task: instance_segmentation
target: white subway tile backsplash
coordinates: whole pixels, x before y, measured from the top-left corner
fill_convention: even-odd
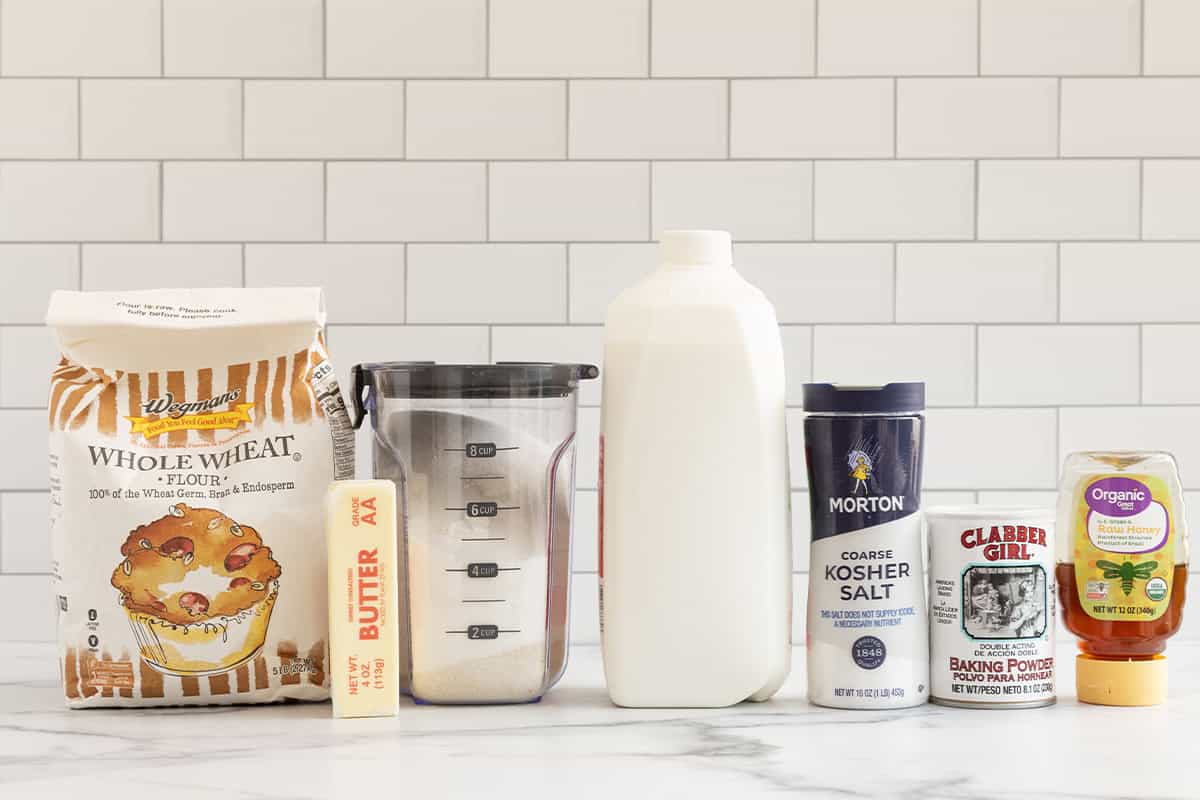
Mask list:
[[[1136,326],[1098,326],[1082,325],[1060,326],[1018,325],[984,326],[978,328],[979,404],[993,406],[1136,404],[1140,401],[1140,351],[1139,332]]]
[[[1166,160],[1148,160],[1143,163],[1142,211],[1143,228],[1142,233],[1145,239],[1191,239],[1200,240],[1200,200],[1200,161]]]
[[[705,80],[634,81],[626,80],[590,80],[570,82],[569,151],[571,158],[588,159],[623,158],[724,158],[728,147],[728,92],[725,82]]]
[[[1182,482],[1186,489],[1200,489],[1200,438],[1186,434],[1200,427],[1200,407],[1091,407],[1087,408],[1065,408],[1060,411],[1059,451],[1064,455],[1075,451],[1124,449],[1145,450],[1163,450],[1173,453],[1178,462]]]
[[[241,245],[235,244],[87,244],[82,247],[82,289],[89,291],[135,290],[150,287],[173,288],[199,288],[240,286],[242,262]]]
[[[978,500],[980,504],[1016,507],[1051,508],[1056,508],[1057,502],[1057,492],[1053,491],[982,491],[978,492]]]
[[[72,244],[0,244],[0,314],[0,324],[39,324],[43,321],[50,294],[56,289],[79,289],[79,246]]]
[[[596,407],[581,407],[578,412],[576,442],[576,489],[596,489],[598,484],[599,461],[600,409]]]
[[[979,237],[986,239],[1135,239],[1139,230],[1139,167],[1136,161],[1075,160],[1065,161],[1038,160],[1034,161],[983,161],[979,163]]]
[[[818,162],[815,166],[815,238],[820,239],[867,239],[880,240],[903,239],[970,239],[974,226],[974,167],[970,161],[849,161],[845,162]]]
[[[834,79],[828,80],[796,79],[792,80],[734,80],[731,87],[731,155],[740,158],[863,158],[892,156],[894,147],[894,83],[887,79]]]
[[[0,574],[45,574],[51,571],[51,557],[49,538],[47,530],[49,514],[49,498],[47,493],[37,492],[13,492],[0,494],[0,553]]]
[[[484,77],[487,65],[487,0],[325,0],[327,23],[326,43],[328,76],[333,77]]]
[[[5,459],[0,465],[0,490],[46,490],[49,486],[49,463],[47,453],[47,411],[43,409],[10,409],[0,408],[0,438],[9,452],[22,454],[20,458]],[[48,387],[50,368],[43,373],[27,376],[28,380],[43,381]]]
[[[231,77],[316,77],[322,74],[323,44],[322,0],[163,0],[163,68],[166,76]]]
[[[566,83],[562,81],[491,81],[409,81],[407,85],[407,154],[410,159],[514,159],[561,158],[566,156]]]
[[[1196,47],[1197,38],[1200,34],[1200,5],[1193,0],[1143,0],[1144,30],[1144,74],[1187,74],[1200,75],[1200,48]]]
[[[61,357],[56,339],[48,328],[37,326],[2,326],[0,330],[0,407],[46,407],[49,377]],[[0,538],[4,528],[0,527]]]
[[[897,84],[897,156],[907,158],[946,157],[995,157],[1052,156],[1056,153],[1058,117],[1057,82],[1053,79],[1031,78],[931,78],[927,79],[900,79]]]
[[[78,83],[72,80],[44,79],[0,79],[0,158],[74,158],[78,152]]]
[[[405,265],[404,246],[397,244],[250,244],[245,247],[245,284],[252,287],[291,286],[323,286],[330,324],[347,323],[397,324],[405,322]]]
[[[1140,0],[981,0],[980,14],[981,74],[1096,75],[1138,74],[1140,58]]]
[[[1149,78],[1067,79],[1062,82],[1062,154],[1066,156],[1200,156],[1200,77],[1194,78]]]
[[[572,552],[572,571],[576,573],[597,571],[599,542],[598,529],[598,491],[580,490],[575,493],[572,517],[573,525],[571,548]]]
[[[281,81],[246,81],[245,86],[245,154],[247,158],[374,158],[403,157],[405,150],[405,88],[401,81],[327,81],[285,80]]]
[[[1142,330],[1141,350],[1142,366],[1142,391],[1141,402],[1148,404],[1200,404],[1200,371],[1184,366],[1193,363],[1196,352],[1200,351],[1200,326],[1190,325],[1143,325]]]
[[[163,239],[184,241],[314,241],[323,238],[323,178],[321,164],[309,162],[169,162],[163,165]]]
[[[788,442],[790,484],[793,489],[807,492],[808,484],[803,424],[804,414],[801,408],[787,408],[786,413],[786,431]]]
[[[645,240],[649,235],[649,164],[642,162],[579,162],[567,163],[510,162],[493,164],[490,168],[490,238],[495,240],[570,241],[630,241]]]
[[[361,162],[357,163],[330,163],[327,168],[327,239],[335,241],[468,241],[485,239],[487,178],[485,165],[481,163],[421,163]]]
[[[407,269],[408,309],[407,318],[410,323],[566,323],[566,246],[559,244],[532,245],[518,244],[415,244],[409,246]]]
[[[856,384],[878,384],[894,381],[923,380],[926,384],[926,401],[931,406],[962,406],[975,404],[975,330],[969,325],[820,325],[814,329],[814,350],[813,379],[817,381]]]
[[[527,327],[515,326],[503,326],[492,329],[492,360],[497,361],[553,361],[569,363],[582,363],[600,366],[603,360],[603,328],[599,326],[574,326],[568,327],[546,326]],[[603,377],[602,373],[598,379],[581,381],[579,385],[579,402],[586,406],[598,406],[600,402]]]
[[[815,45],[815,0],[715,0],[709,3],[690,0],[656,0],[652,5],[652,74],[657,77],[802,76],[813,74]]]
[[[646,77],[648,69],[649,0],[607,0],[603,4],[587,0],[491,0],[489,7],[490,39],[489,43],[490,73],[491,77]]]
[[[886,244],[830,244],[747,243],[735,245],[734,262],[740,274],[765,293],[774,306],[780,323],[849,322],[891,322],[893,318],[893,267],[891,246]]]
[[[1187,436],[1200,414],[1200,382],[1187,367],[1200,341],[1200,79],[1200,9],[1188,0],[179,0],[0,0],[0,442],[27,457],[0,470],[0,600],[47,589],[45,422],[46,375],[56,349],[41,321],[54,288],[324,285],[330,317],[328,339],[346,391],[351,366],[360,361],[538,359],[601,362],[605,311],[616,296],[655,268],[662,229],[720,227],[735,235],[735,268],[768,296],[778,314],[786,372],[796,570],[809,566],[801,385],[807,380],[927,379],[930,403],[925,503],[1053,502],[1057,468],[1070,447],[1167,447],[1200,464]],[[594,640],[600,380],[581,383],[577,509],[575,638]],[[359,471],[370,474],[371,436],[360,431]],[[798,575],[797,621],[802,620],[806,575]],[[29,627],[49,639],[50,617]]]
[[[780,332],[784,356],[786,381],[786,402],[792,406],[801,406],[803,399],[803,384],[812,380],[812,362],[813,330],[810,326],[790,325],[781,325]]]
[[[51,586],[51,577],[44,575],[0,575],[0,602],[5,608],[20,609],[21,613],[12,613],[4,634],[4,641],[45,642],[54,641],[57,621],[55,599]]]
[[[996,322],[1054,322],[1057,318],[1057,247],[1051,243],[901,243],[897,246],[896,316],[897,322],[950,322],[973,323]]]
[[[0,165],[0,240],[35,241],[78,241],[151,240],[158,238],[159,216],[159,164],[144,162],[83,163],[79,162],[9,162]]]
[[[1061,247],[1061,321],[1066,322],[1200,322],[1200,305],[1195,300],[1200,294],[1200,243],[1064,243]]]
[[[574,324],[603,324],[608,306],[621,291],[639,281],[658,265],[658,244],[652,243],[623,244],[603,243],[575,243],[568,246],[570,296],[569,301],[569,321]]]
[[[118,3],[103,3],[92,0],[5,0],[0,17],[0,74],[7,76],[59,76],[82,77],[107,76],[151,76],[160,74],[160,0],[124,0]]]
[[[812,238],[812,165],[806,162],[715,161],[694,162],[671,161],[655,163],[652,167],[653,199],[652,215],[654,236],[671,229],[718,229],[730,231],[735,240],[799,240]]]
[[[94,159],[168,159],[237,158],[241,151],[241,86],[235,80],[174,80],[152,79],[124,80],[100,79],[81,81],[82,157]]]
[[[433,361],[449,363],[486,363],[490,362],[488,326],[395,325],[331,324],[327,330],[331,361],[337,366],[340,385],[345,397],[349,399],[353,384],[350,380],[352,366],[362,363],[396,361]],[[370,475],[370,440],[368,436],[365,448],[360,438],[356,455],[360,466],[358,476]]]
[[[570,612],[570,633],[572,643],[580,645],[600,645],[599,621],[600,617],[599,579],[597,575],[584,573],[573,577],[572,582]]]
[[[928,489],[971,489],[975,488],[1052,490],[1056,487],[1059,462],[1056,438],[1056,411],[1052,409],[931,409],[927,411],[924,487]]]
[[[828,0],[820,4],[818,15],[818,75],[968,75],[977,73],[977,0],[906,0],[902,4],[889,0]]]

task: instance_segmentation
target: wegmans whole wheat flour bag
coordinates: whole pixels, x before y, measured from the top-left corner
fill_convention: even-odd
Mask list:
[[[353,476],[353,433],[323,341],[324,310],[320,289],[210,289],[104,293],[56,292],[46,320],[56,331],[63,358],[51,379],[49,402],[52,552],[61,664],[67,702],[70,707],[270,702],[288,698],[319,700],[327,698],[327,609],[322,500],[329,481]]]

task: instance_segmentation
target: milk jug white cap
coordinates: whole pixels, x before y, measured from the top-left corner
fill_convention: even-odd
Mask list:
[[[678,265],[717,266],[726,267],[732,265],[732,252],[731,237],[728,232],[715,230],[671,230],[663,232],[660,242],[663,263]]]

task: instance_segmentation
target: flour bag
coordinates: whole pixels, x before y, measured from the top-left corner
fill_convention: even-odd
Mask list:
[[[172,290],[102,293],[55,292],[46,321],[56,332],[63,358],[51,378],[49,401],[51,539],[61,668],[67,704],[72,707],[260,703],[285,699],[327,699],[327,609],[322,500],[329,481],[353,476],[352,428],[323,342],[324,309],[319,288]]]

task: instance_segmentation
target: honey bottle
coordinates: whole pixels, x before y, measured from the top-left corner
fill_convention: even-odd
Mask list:
[[[1185,599],[1188,563],[1188,532],[1181,485],[1174,456],[1162,451],[1074,452],[1065,460],[1059,491],[1056,580],[1066,628],[1080,639],[1075,669],[1078,700],[1101,705],[1138,706],[1159,704],[1166,699],[1167,679],[1166,641],[1180,629]]]

